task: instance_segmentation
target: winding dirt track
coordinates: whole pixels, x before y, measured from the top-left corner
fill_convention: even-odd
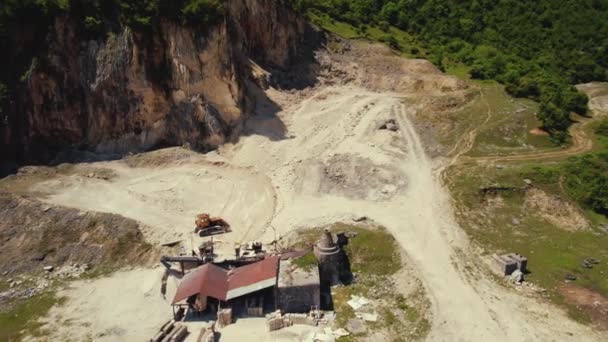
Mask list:
[[[482,163],[493,163],[498,162],[521,161],[538,160],[538,161],[555,159],[573,156],[588,152],[593,149],[593,141],[585,128],[592,123],[605,117],[605,113],[596,111],[592,117],[582,117],[570,127],[570,134],[572,138],[572,144],[566,148],[559,150],[540,151],[530,152],[521,152],[511,155],[490,155],[477,157],[465,156],[473,147],[480,127],[486,126],[493,114],[491,108],[485,99],[483,89],[480,94],[487,107],[487,117],[481,125],[473,127],[461,140],[449,154],[453,155],[449,164],[452,165],[459,163],[475,162]]]

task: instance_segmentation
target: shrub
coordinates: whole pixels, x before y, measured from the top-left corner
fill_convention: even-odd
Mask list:
[[[198,26],[206,26],[212,23],[222,15],[224,10],[222,1],[218,0],[188,0],[182,10],[182,14],[185,22]]]

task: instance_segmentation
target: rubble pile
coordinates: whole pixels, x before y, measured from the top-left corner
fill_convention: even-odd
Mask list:
[[[280,311],[276,311],[266,316],[268,330],[272,332],[273,331],[279,330],[292,325],[294,324],[288,319],[282,316],[281,312]]]
[[[366,298],[361,296],[351,295],[351,299],[347,303],[355,312],[356,317],[365,321],[376,322],[378,319],[378,314],[374,312],[370,304],[370,300]]]
[[[266,316],[267,324],[269,331],[273,331],[277,330],[294,325],[303,325],[316,326],[327,322],[322,315],[318,312],[313,312],[310,314],[304,314],[290,313],[282,314],[280,310],[278,310]]]
[[[316,332],[309,336],[305,341],[316,342],[333,342],[343,337],[351,335],[349,332],[342,328],[335,330],[330,329],[332,328],[326,327],[322,331]]]
[[[48,277],[51,278],[57,278],[61,279],[68,278],[78,278],[84,273],[89,270],[89,264],[82,264],[74,263],[72,265],[68,265],[60,267],[55,272],[53,266],[49,266],[43,267],[45,271],[49,272]]]
[[[35,279],[31,277],[24,276],[20,276],[19,279],[9,279],[5,282],[10,286],[6,291],[0,293],[0,303],[11,300],[16,299],[27,299],[35,296],[39,294],[44,292],[51,284],[50,280],[44,279]]]

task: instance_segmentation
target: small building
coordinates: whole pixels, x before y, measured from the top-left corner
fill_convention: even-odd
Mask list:
[[[208,263],[198,267],[185,275],[178,287],[172,303],[174,307],[185,306],[200,312],[209,309],[214,312],[219,312],[221,308],[230,308],[230,316],[241,313],[250,315],[261,316],[267,304],[270,309],[274,309],[274,292],[277,281],[279,257],[271,256],[263,260],[240,267],[228,270],[214,264]],[[228,313],[225,309],[221,312]]]
[[[526,273],[527,267],[527,258],[519,254],[515,253],[510,253],[506,254],[500,255],[495,254],[492,256],[495,269],[500,274],[506,276],[511,275],[515,270],[519,270],[523,273]]]
[[[320,303],[320,280],[318,267],[314,266],[309,269],[302,268],[295,265],[289,260],[281,260],[279,264],[279,272],[277,290],[277,307],[284,312],[295,313],[301,313],[308,312],[313,308],[319,309]]]

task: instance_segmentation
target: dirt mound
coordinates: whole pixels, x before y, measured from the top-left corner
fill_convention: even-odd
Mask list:
[[[55,267],[75,263],[85,263],[91,266],[104,265],[135,264],[151,258],[155,251],[144,241],[137,222],[118,215],[99,213],[82,212],[78,210],[46,205],[35,200],[4,193],[0,195],[0,268],[0,272],[18,273],[41,270],[43,266],[51,265]]]
[[[529,132],[530,134],[540,136],[548,136],[549,134],[549,133],[541,128],[536,127],[536,128],[531,129]]]
[[[374,44],[358,42],[349,42],[338,40],[332,46],[342,45],[343,49],[337,49],[331,58],[335,61],[333,70],[342,79],[353,80],[360,85],[375,91],[388,91],[404,94],[419,93],[427,95],[443,96],[447,93],[451,93],[463,95],[470,87],[467,83],[457,78],[443,74],[430,61],[419,59],[405,59],[383,44]]]
[[[584,230],[589,228],[588,223],[581,213],[577,210],[575,206],[559,198],[551,196],[537,188],[529,188],[526,192],[524,205],[525,207],[535,211],[543,218],[553,224],[565,230],[572,231]]]
[[[353,155],[342,154],[333,156],[321,166],[321,173],[320,192],[342,195],[348,198],[387,199],[391,198],[398,192],[402,192],[405,188],[406,182],[404,176],[399,174],[398,170],[392,169],[386,166],[379,165],[375,165],[371,160]]]
[[[153,151],[146,153],[133,154],[126,157],[123,160],[127,165],[133,168],[144,167],[156,167],[173,165],[196,158],[197,154],[196,152],[182,148],[168,148],[161,150]]]

